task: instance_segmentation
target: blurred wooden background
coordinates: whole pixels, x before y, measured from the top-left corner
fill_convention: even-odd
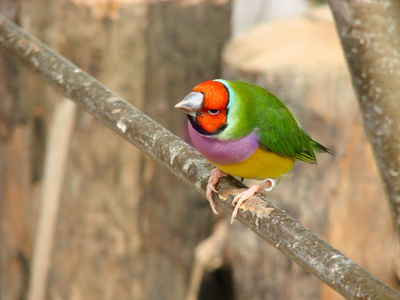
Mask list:
[[[38,281],[32,279],[35,243],[42,205],[44,177],[50,187],[57,185],[57,178],[45,174],[49,169],[63,174],[51,253],[41,253],[49,262],[49,269],[41,266],[48,277],[44,299],[185,299],[194,289],[199,299],[341,299],[338,295],[238,223],[228,226],[228,218],[214,216],[205,200],[173,177],[167,170],[159,166],[87,114],[78,109],[68,117],[73,126],[67,147],[55,140],[65,129],[56,126],[55,113],[63,98],[28,71],[0,56],[0,299],[26,299]],[[293,179],[281,183],[269,198],[302,223],[390,286],[399,290],[395,265],[397,245],[388,210],[369,145],[365,137],[346,67],[328,8],[318,9],[301,16],[260,25],[231,39],[231,2],[227,0],[113,1],[66,0],[62,1],[2,1],[0,11],[92,75],[177,135],[185,138],[186,118],[173,108],[197,83],[218,77],[248,81],[266,87],[286,103],[313,137],[336,152],[336,157],[320,156],[318,166],[296,163]],[[201,273],[200,281],[193,280],[196,250],[214,231],[217,223],[221,227],[219,263]],[[49,154],[65,150],[67,154],[66,166],[48,162]],[[51,226],[51,219],[43,219],[44,227]]]

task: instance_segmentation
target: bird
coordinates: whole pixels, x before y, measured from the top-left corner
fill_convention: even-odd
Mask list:
[[[188,132],[193,144],[203,157],[216,167],[211,173],[206,190],[206,196],[214,213],[218,214],[212,193],[217,191],[215,187],[221,177],[232,175],[243,178],[259,180],[263,182],[251,186],[245,191],[239,194],[234,198],[232,203],[235,207],[232,214],[231,223],[235,220],[241,205],[256,193],[265,193],[273,190],[279,182],[287,177],[296,160],[312,164],[317,164],[315,153],[324,153],[335,154],[330,149],[313,140],[306,132],[288,108],[274,95],[265,89],[256,85],[241,81],[231,81],[220,79],[215,79],[198,84],[180,103],[174,106],[186,113],[188,118]]]

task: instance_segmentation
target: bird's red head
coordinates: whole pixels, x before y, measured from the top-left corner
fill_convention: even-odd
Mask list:
[[[206,134],[214,134],[222,130],[226,126],[227,118],[227,107],[229,100],[229,94],[227,89],[223,83],[216,81],[207,81],[196,86],[191,92],[197,92],[203,94],[203,100],[202,107],[197,111],[196,116],[196,120],[200,128],[204,130]]]

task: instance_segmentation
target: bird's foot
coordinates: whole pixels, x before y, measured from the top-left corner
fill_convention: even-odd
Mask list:
[[[253,185],[250,187],[245,191],[239,194],[233,199],[232,204],[234,206],[235,206],[231,219],[231,224],[233,223],[238,213],[238,211],[241,205],[256,193],[258,192],[266,196],[266,192],[269,192],[273,190],[279,181],[280,180],[270,178],[266,178],[263,182],[259,184]]]
[[[209,201],[211,208],[214,213],[218,215],[218,213],[216,209],[216,205],[214,199],[213,201],[212,193],[213,191],[217,193],[218,193],[216,189],[215,190],[215,186],[221,177],[224,177],[229,175],[229,174],[222,171],[216,168],[216,169],[213,170],[208,181],[208,184],[206,190],[206,196],[208,201]]]

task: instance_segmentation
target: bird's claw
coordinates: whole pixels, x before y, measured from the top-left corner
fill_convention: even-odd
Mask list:
[[[252,186],[245,191],[239,194],[233,199],[232,204],[235,207],[232,214],[231,220],[231,224],[233,223],[238,213],[240,206],[246,201],[250,198],[256,193],[260,193],[264,196],[266,196],[266,192],[272,191],[276,186],[279,181],[271,178],[267,178],[269,179],[265,179],[263,183],[255,185]]]
[[[218,213],[216,209],[216,205],[214,200],[213,199],[212,192],[218,193],[218,192],[215,187],[221,177],[224,177],[228,175],[228,174],[218,169],[214,169],[211,174],[208,183],[206,190],[206,196],[208,201],[209,201],[211,208],[214,213],[218,215]]]
[[[254,194],[258,192],[265,196],[266,196],[266,192],[272,191],[279,182],[279,180],[269,178],[265,180],[260,184],[254,185],[249,188],[245,191],[239,194],[233,199],[232,204],[235,207],[233,211],[231,219],[231,223],[233,223],[238,213],[239,209],[243,203],[253,196]],[[214,213],[218,215],[216,208],[216,204],[213,198],[212,192],[218,193],[215,187],[221,177],[227,176],[228,174],[218,169],[214,169],[211,174],[208,183],[206,190],[206,196],[211,208]]]

